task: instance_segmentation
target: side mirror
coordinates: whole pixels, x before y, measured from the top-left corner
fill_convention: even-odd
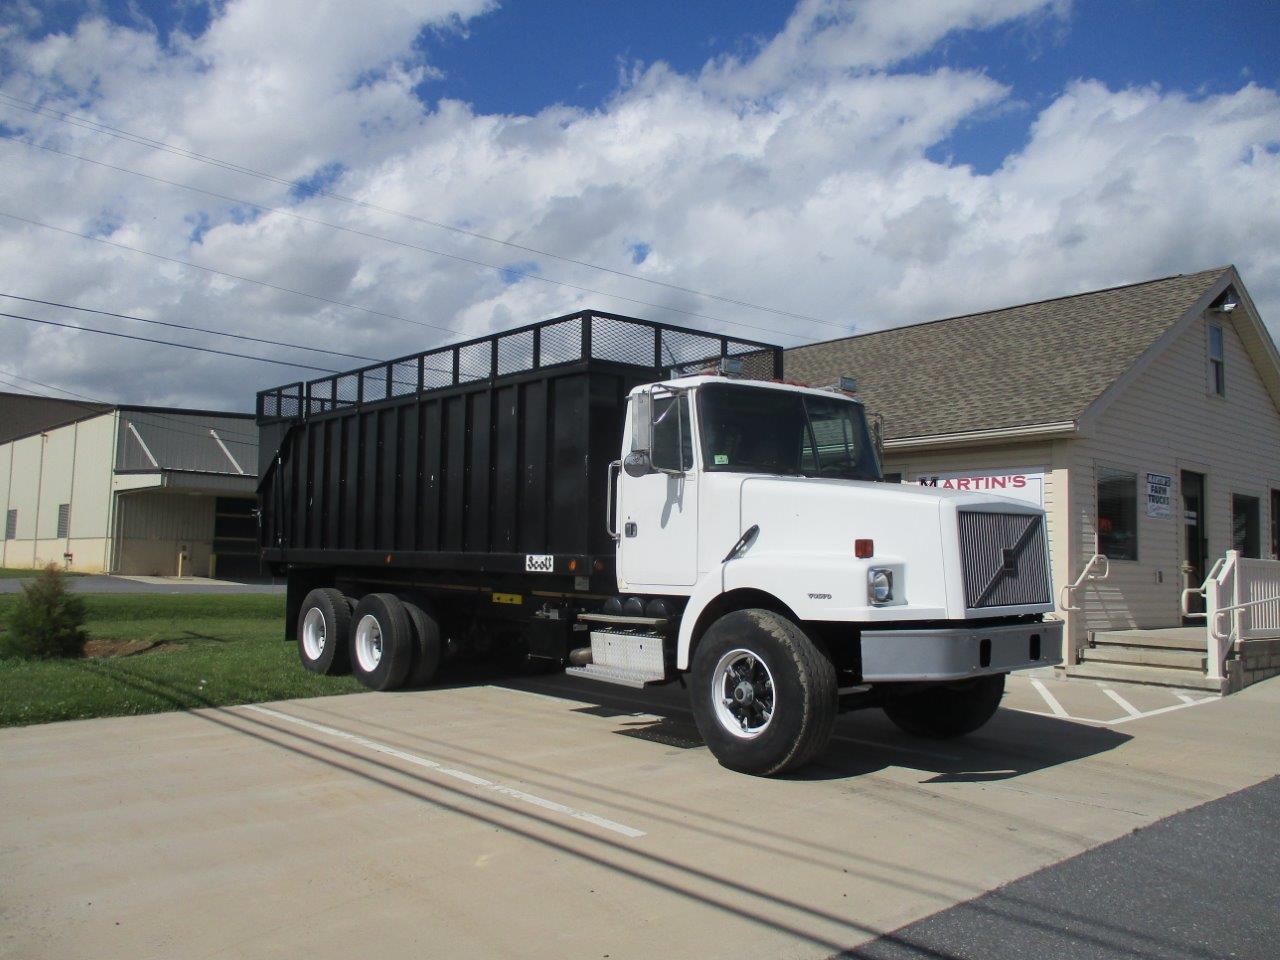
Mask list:
[[[872,416],[871,428],[872,436],[878,463],[881,470],[883,471],[884,465],[884,444],[883,440],[884,422],[884,418],[881,413],[877,412]]]
[[[652,396],[647,390],[632,397],[632,440],[631,445],[632,453],[643,453],[647,463],[649,454],[652,448]]]
[[[627,475],[633,478],[640,478],[650,473],[653,469],[648,451],[634,450],[623,459],[623,469]]]

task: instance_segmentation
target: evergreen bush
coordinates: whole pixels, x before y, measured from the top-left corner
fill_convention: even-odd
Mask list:
[[[32,582],[25,584],[10,617],[7,631],[0,634],[0,657],[15,657],[27,659],[72,658],[83,656],[87,635],[83,628],[85,609],[83,600],[67,591],[63,573],[51,563]]]

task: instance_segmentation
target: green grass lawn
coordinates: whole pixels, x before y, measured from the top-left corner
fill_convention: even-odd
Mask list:
[[[57,661],[0,660],[0,727],[93,717],[127,715],[353,692],[364,688],[351,677],[329,678],[310,673],[299,663],[295,644],[282,640],[284,597],[277,595],[84,595],[90,641],[145,641],[158,645],[134,655]],[[0,594],[0,625],[7,622],[18,596]]]

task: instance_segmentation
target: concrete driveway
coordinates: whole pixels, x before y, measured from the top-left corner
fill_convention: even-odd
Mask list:
[[[590,685],[559,675],[503,683],[478,680],[426,691],[351,696],[0,731],[0,957],[585,957],[828,957],[1166,817],[1280,773],[1280,683],[1262,684],[1223,701],[1135,688],[1111,688],[1131,710],[1093,684],[1039,681],[1059,706],[1056,711],[1029,677],[1014,678],[997,719],[970,740],[938,744],[905,738],[876,711],[843,716],[830,755],[795,779],[757,780],[720,769],[699,743],[679,687],[643,693]],[[1091,928],[1103,941],[1124,926],[1123,904],[1092,902],[1089,888],[1063,892],[1059,915],[1038,921],[1065,932],[1092,908],[1107,907],[1120,919]],[[1158,930],[1141,944],[1146,955],[1182,955]]]

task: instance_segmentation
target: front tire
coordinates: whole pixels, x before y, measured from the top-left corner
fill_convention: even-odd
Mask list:
[[[948,739],[972,733],[987,723],[996,712],[1004,692],[1006,674],[996,674],[958,683],[936,686],[895,697],[884,704],[885,713],[896,725],[909,734],[932,739]]]
[[[351,625],[351,610],[348,599],[338,590],[331,588],[319,588],[308,592],[301,607],[297,624],[297,642],[300,660],[307,669],[323,675],[337,675],[349,671],[348,642]]]
[[[363,597],[356,607],[351,628],[350,659],[353,674],[368,688],[381,691],[398,689],[404,682],[413,662],[415,644],[411,626],[403,603],[393,594],[375,593]]]
[[[692,662],[692,705],[699,732],[718,761],[729,769],[755,775],[774,775],[801,767],[825,750],[833,730],[838,707],[837,679],[832,663],[796,623],[767,609],[747,609],[726,614],[710,626],[699,643]]]

